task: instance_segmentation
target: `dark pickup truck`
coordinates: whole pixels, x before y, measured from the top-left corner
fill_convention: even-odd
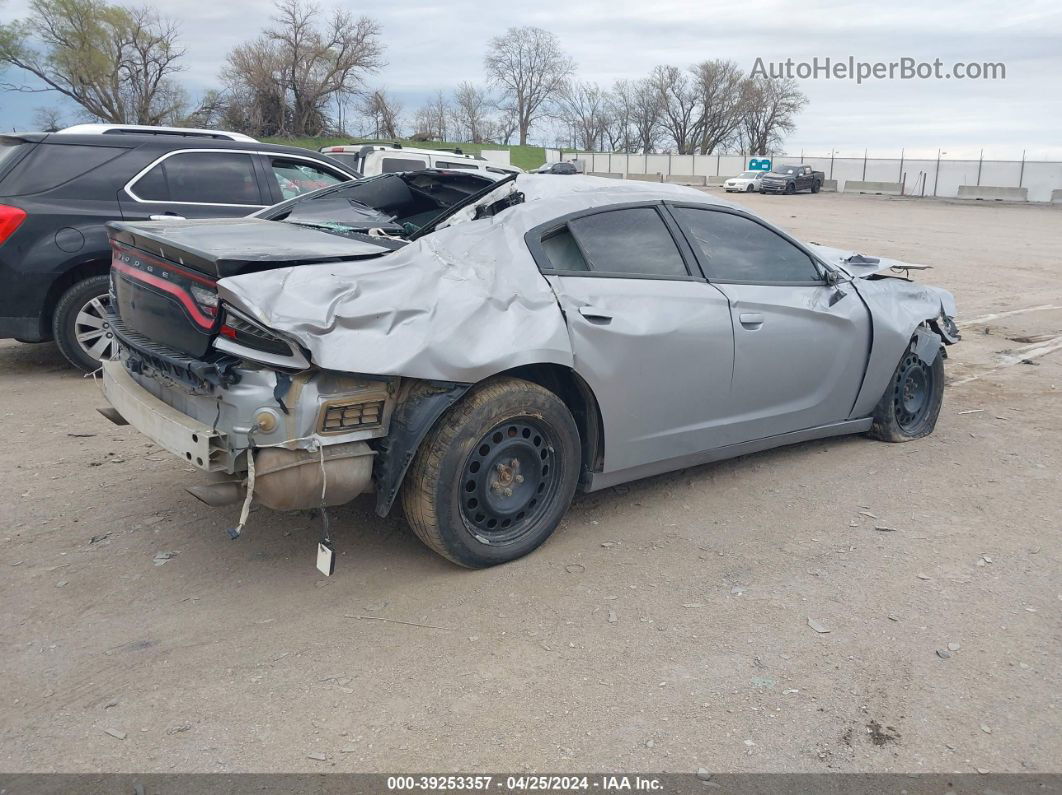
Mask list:
[[[792,194],[806,189],[813,193],[818,193],[824,183],[824,172],[815,171],[808,165],[786,165],[777,167],[763,177],[761,181],[760,193],[781,193]]]

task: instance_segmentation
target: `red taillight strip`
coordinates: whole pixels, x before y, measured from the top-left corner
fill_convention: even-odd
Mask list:
[[[203,313],[190,294],[178,285],[154,275],[141,270],[115,259],[112,263],[112,268],[131,278],[153,286],[175,297],[188,312],[197,325],[207,330],[213,329],[215,319]]]
[[[216,288],[216,280],[188,270],[171,262],[156,258],[139,250],[111,241],[112,250],[116,253],[120,252],[137,259],[175,272],[186,278],[203,284],[212,288]]]

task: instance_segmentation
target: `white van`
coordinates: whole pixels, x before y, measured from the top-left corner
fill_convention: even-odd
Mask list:
[[[412,148],[396,143],[392,145],[354,145],[322,147],[318,152],[325,154],[367,177],[385,173],[409,171],[431,168],[457,170],[474,170],[499,178],[515,173],[523,173],[522,169],[512,166],[501,166],[459,150]]]

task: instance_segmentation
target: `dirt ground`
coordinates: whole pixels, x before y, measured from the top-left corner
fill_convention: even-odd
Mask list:
[[[918,279],[950,288],[957,296],[965,339],[949,351],[949,386],[936,434],[915,443],[892,446],[857,437],[811,443],[666,475],[579,499],[555,536],[534,555],[510,565],[475,573],[456,568],[420,545],[399,519],[377,520],[367,500],[336,512],[337,575],[327,580],[313,568],[317,529],[308,516],[256,510],[242,540],[228,540],[237,509],[209,509],[183,491],[200,477],[129,427],[114,427],[94,411],[105,403],[94,384],[66,367],[54,346],[0,342],[0,516],[0,771],[697,771],[1059,771],[1062,576],[1062,208],[970,204],[822,194],[742,197],[743,203],[807,240],[933,265]]]

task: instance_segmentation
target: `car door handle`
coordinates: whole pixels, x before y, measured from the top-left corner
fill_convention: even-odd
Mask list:
[[[172,213],[166,213],[164,214],[149,215],[149,219],[152,221],[181,220],[188,220],[183,216]]]
[[[742,326],[749,329],[758,329],[764,324],[764,318],[763,314],[757,313],[740,313],[739,320]]]
[[[610,314],[602,311],[591,306],[583,306],[578,308],[579,314],[592,323],[607,324],[611,322],[614,317]]]

